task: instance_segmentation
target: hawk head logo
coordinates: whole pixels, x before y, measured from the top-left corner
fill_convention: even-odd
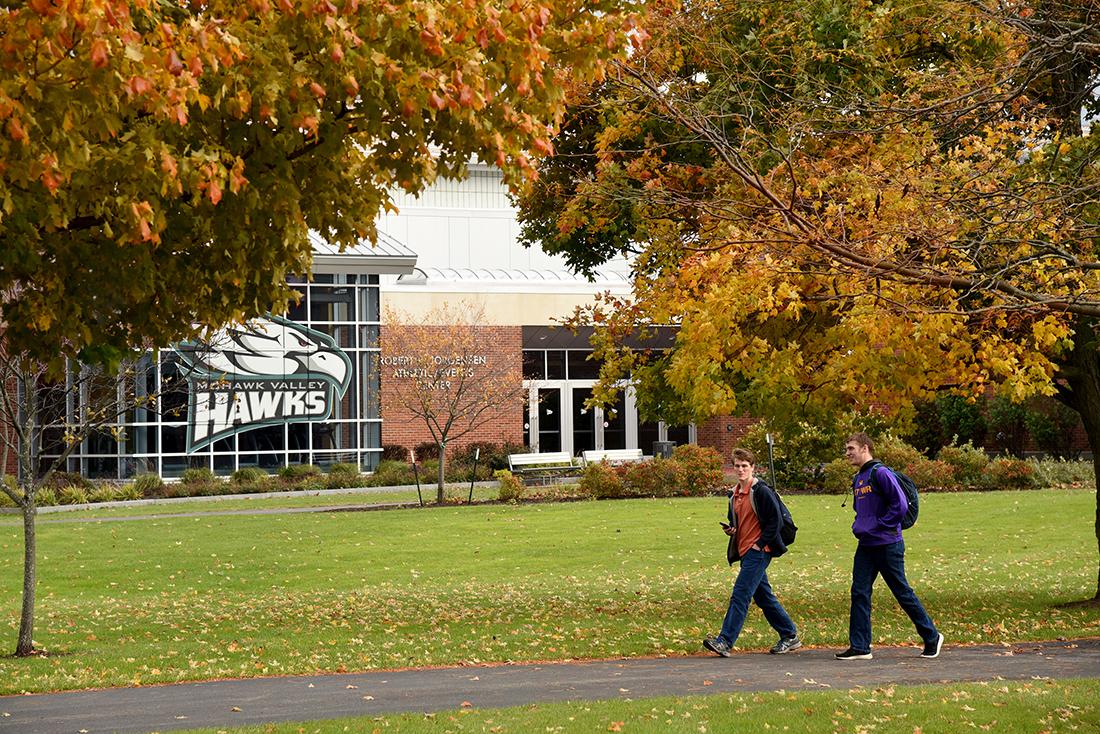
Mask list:
[[[222,329],[201,340],[179,343],[174,347],[188,367],[190,385],[188,450],[192,451],[237,432],[282,422],[327,420],[336,400],[347,392],[352,376],[352,362],[330,336],[279,317],[269,316]]]
[[[265,380],[299,378],[329,380],[342,396],[349,386],[351,377],[351,361],[330,336],[304,327],[279,317],[253,319],[246,324],[227,327],[201,342],[185,342],[177,345],[176,350],[191,369],[194,377],[212,380]]]

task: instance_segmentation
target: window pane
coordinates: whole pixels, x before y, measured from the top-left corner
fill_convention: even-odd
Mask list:
[[[522,354],[523,356],[523,379],[534,380],[542,380],[546,379],[545,354],[544,350],[524,350]]]
[[[379,321],[379,292],[377,287],[369,287],[367,288],[359,288],[360,312],[358,317],[360,321]]]
[[[570,350],[567,352],[568,358],[568,379],[574,380],[585,379],[598,379],[599,365],[596,361],[586,359],[593,353],[589,351],[575,350]]]
[[[315,321],[353,321],[353,294],[355,289],[350,286],[337,287],[317,286],[312,286],[309,292],[308,299],[310,306],[310,320]]]
[[[551,350],[546,352],[547,362],[547,379],[554,380],[558,380],[565,379],[565,352],[560,350]]]

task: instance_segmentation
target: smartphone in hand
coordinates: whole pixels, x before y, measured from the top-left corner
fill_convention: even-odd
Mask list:
[[[724,530],[728,530],[731,526],[727,523],[723,521],[720,521],[720,524]]]

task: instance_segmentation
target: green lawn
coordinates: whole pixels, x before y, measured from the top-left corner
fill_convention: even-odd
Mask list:
[[[52,654],[38,659],[0,658],[0,694],[184,680],[494,661],[697,653],[702,636],[715,633],[724,612],[732,573],[724,564],[723,498],[458,507],[380,512],[178,518],[117,523],[47,524],[40,526],[40,574],[37,643]],[[1091,491],[1056,491],[925,495],[920,521],[907,535],[910,578],[950,644],[1100,635],[1100,611],[1054,606],[1093,594],[1097,564]],[[846,641],[851,512],[834,496],[795,496],[787,499],[801,528],[796,546],[769,569],[773,584],[810,645],[843,646]],[[21,528],[0,526],[0,625],[4,646],[14,650],[21,572]],[[913,629],[883,588],[874,629],[878,643],[915,643]],[[774,637],[759,613],[752,613],[738,647],[763,649]]]
[[[1100,732],[1100,681],[1040,681],[894,687],[867,690],[725,694],[706,696],[536,705],[494,710],[461,710],[428,715],[414,714],[260,726],[193,730],[190,734],[296,734],[399,731],[408,734],[444,734],[450,732],[484,732],[490,734],[527,734],[531,732],[595,732],[713,734],[729,732],[786,732],[876,734],[927,732]]]
[[[403,488],[373,492],[315,495],[305,493],[276,497],[263,497],[256,495],[246,495],[238,498],[188,499],[160,502],[148,504],[107,507],[94,506],[88,509],[49,511],[39,514],[39,523],[70,522],[76,519],[87,519],[165,515],[185,513],[208,513],[240,510],[337,506],[352,507],[389,503],[418,503],[417,490]],[[446,497],[457,502],[467,501],[469,485],[447,485]],[[473,500],[496,500],[497,488],[474,486]],[[0,527],[7,525],[21,527],[21,516],[14,513],[0,514]],[[423,485],[421,492],[424,502],[433,504],[436,494],[436,485]]]

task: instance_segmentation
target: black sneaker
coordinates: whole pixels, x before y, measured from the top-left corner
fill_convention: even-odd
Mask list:
[[[802,647],[802,644],[800,640],[797,636],[793,636],[780,639],[778,643],[771,648],[769,652],[772,654],[784,654],[798,649]]]
[[[730,645],[720,638],[718,637],[705,639],[702,644],[707,649],[722,657],[730,657]]]
[[[937,635],[937,639],[931,642],[925,643],[923,651],[920,656],[923,658],[936,658],[940,653],[944,640],[942,633]]]
[[[835,654],[835,658],[839,660],[869,660],[873,658],[871,651],[857,651],[850,647],[845,651]]]

